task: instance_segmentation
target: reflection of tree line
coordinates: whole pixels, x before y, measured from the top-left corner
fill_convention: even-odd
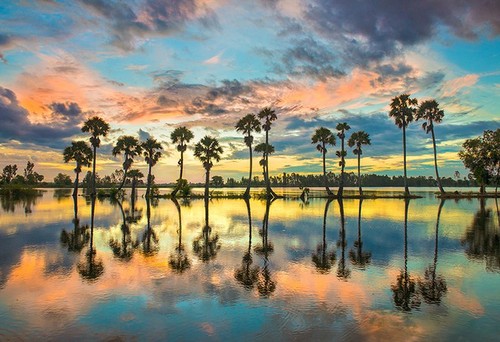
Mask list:
[[[412,276],[408,271],[408,210],[410,201],[408,198],[405,202],[404,217],[404,265],[391,287],[395,307],[404,311],[409,311],[420,306],[422,300],[429,304],[439,304],[447,289],[445,278],[437,272],[439,225],[441,213],[445,200],[441,201],[437,213],[433,262],[425,269],[422,278]],[[346,254],[347,245],[344,208],[342,199],[337,200],[339,208],[339,236],[336,245],[338,252],[328,246],[327,239],[327,217],[332,200],[328,199],[325,205],[322,228],[322,238],[311,258],[318,273],[327,274],[334,267],[338,257],[336,274],[338,278],[347,281],[351,274],[346,256],[353,267],[361,271],[365,270],[371,263],[372,253],[363,249],[362,232],[362,208],[363,200],[359,201],[357,224],[357,238]],[[235,280],[248,290],[256,289],[261,296],[268,297],[275,291],[277,284],[272,275],[270,257],[275,249],[269,238],[269,224],[270,208],[273,200],[267,198],[265,212],[260,231],[261,243],[253,248],[253,252],[261,258],[260,265],[255,262],[252,250],[252,219],[250,201],[245,199],[248,218],[248,245],[242,258],[241,264],[234,272]],[[111,204],[116,205],[121,211],[121,239],[110,238],[109,245],[116,259],[126,262],[131,260],[136,250],[147,256],[155,255],[159,250],[159,239],[151,224],[151,205],[156,205],[146,198],[146,228],[140,239],[132,240],[130,225],[138,223],[142,216],[142,211],[135,208],[135,196],[132,196],[130,208],[124,209],[122,201],[111,200]],[[488,271],[500,271],[500,243],[498,226],[494,223],[492,209],[486,209],[484,198],[470,226],[462,240],[469,258],[484,259]],[[79,253],[86,247],[88,248],[83,259],[78,263],[77,268],[83,278],[89,280],[97,279],[104,271],[104,266],[97,254],[93,239],[94,229],[95,197],[91,199],[91,225],[82,225],[78,216],[78,199],[74,196],[74,208],[73,229],[70,231],[62,230],[60,239],[62,244],[71,252]],[[201,234],[194,240],[192,245],[194,254],[203,262],[208,262],[216,257],[221,245],[218,234],[213,232],[209,222],[209,199],[204,200],[205,218]],[[169,265],[174,272],[181,274],[190,268],[191,263],[182,240],[182,218],[181,205],[174,199],[173,201],[178,213],[178,242],[169,258]]]

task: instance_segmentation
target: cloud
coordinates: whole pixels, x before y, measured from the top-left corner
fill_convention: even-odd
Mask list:
[[[453,79],[446,81],[442,88],[442,97],[451,97],[456,95],[461,89],[475,85],[479,79],[479,75],[475,74],[469,74],[464,76]]]
[[[220,53],[204,61],[203,60],[203,64],[207,65],[211,65],[218,64],[221,62],[221,58],[223,54],[223,52],[220,52]]]
[[[76,123],[80,122],[80,115],[82,112],[77,104],[62,104],[54,103],[50,105],[51,109],[60,116],[68,118],[68,120],[55,121],[50,124],[32,124],[28,118],[29,114],[25,108],[21,107],[15,93],[11,90],[6,88],[0,87],[0,117],[2,117],[2,125],[0,125],[0,141],[5,142],[13,140],[21,141],[24,143],[32,143],[61,149],[66,139],[81,131]]]

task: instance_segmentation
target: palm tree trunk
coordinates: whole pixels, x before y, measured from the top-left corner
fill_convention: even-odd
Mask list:
[[[344,169],[345,165],[344,154],[344,138],[342,138],[341,141],[341,174],[340,185],[337,194],[338,197],[342,197],[343,196],[344,178]]]
[[[146,198],[149,198],[150,194],[151,180],[152,176],[151,174],[152,170],[152,166],[153,165],[149,164],[148,171],[147,188],[146,194]]]
[[[266,172],[265,170],[266,178],[266,186],[267,196],[272,198],[276,198],[278,197],[274,191],[272,189],[270,184],[269,169],[269,162],[268,164],[269,158],[269,153],[270,152],[266,151],[265,156],[265,166]],[[266,130],[266,148],[267,150],[269,145],[268,142],[268,130]]]
[[[249,156],[250,160],[249,171],[249,177],[247,187],[246,189],[243,197],[245,198],[249,198],[250,196],[250,190],[252,175],[253,163],[253,159],[252,148],[250,144],[249,147]]]
[[[436,177],[439,189],[442,195],[443,194],[446,193],[445,192],[442,186],[438,171],[437,160],[437,151],[436,147],[435,136],[432,121],[431,124],[431,131],[433,144],[434,160]]]
[[[403,132],[403,150],[404,174],[404,181],[405,197],[410,196],[410,192],[407,183],[407,179],[406,160],[406,137],[405,122],[403,119],[403,128],[402,126]]]
[[[95,197],[96,195],[96,146],[94,146],[93,151],[93,164],[92,183],[92,189],[91,196]]]
[[[171,194],[172,198],[173,196],[174,198],[179,190],[183,175],[183,155],[184,151],[181,150],[180,167],[180,171],[179,180],[178,180],[176,185],[172,193]]]
[[[328,186],[328,182],[326,174],[326,155],[325,148],[325,144],[323,141],[322,146],[323,144],[322,154],[323,172],[323,174],[324,182],[327,193],[327,194],[329,197],[333,196],[333,194],[331,190],[330,190]]]
[[[361,184],[360,167],[360,158],[361,152],[360,154],[360,149],[358,146],[358,182],[359,192],[360,196],[364,196],[363,195]]]
[[[128,168],[125,168],[124,171],[124,175],[121,183],[119,187],[118,186],[118,191],[120,191],[123,187],[126,181]]]
[[[205,184],[205,190],[204,195],[205,199],[208,199],[209,195],[209,186],[210,174],[210,170],[208,169],[206,169]]]
[[[74,190],[72,195],[75,199],[78,195],[78,191],[79,177],[79,172],[76,172],[76,175],[74,185]]]

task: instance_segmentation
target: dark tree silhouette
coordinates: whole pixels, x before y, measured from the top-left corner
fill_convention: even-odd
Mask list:
[[[370,265],[372,253],[370,252],[363,251],[363,244],[361,236],[361,232],[362,204],[363,200],[361,198],[359,202],[358,217],[358,239],[354,243],[354,248],[350,250],[349,255],[352,264],[360,269],[364,270],[369,263]]]
[[[345,179],[345,161],[346,151],[344,145],[345,139],[345,135],[346,131],[350,129],[350,127],[347,123],[343,122],[345,123],[338,123],[336,127],[337,131],[338,131],[337,135],[341,141],[341,149],[340,151],[336,151],[336,155],[340,158],[339,166],[341,167],[341,172],[340,185],[337,194],[338,198],[343,196],[343,190]]]
[[[131,200],[132,204],[134,204],[137,197],[136,187],[139,180],[144,177],[144,175],[141,171],[137,169],[133,169],[128,172],[128,174],[131,179]],[[131,206],[134,207],[134,205]]]
[[[277,118],[276,112],[272,109],[268,107],[264,107],[258,114],[258,118],[263,121],[262,124],[262,128],[265,132],[265,142],[266,146],[270,146],[269,143],[269,132],[271,129],[272,122],[276,120]],[[264,161],[265,167],[264,165],[265,170],[264,175],[266,186],[266,193],[268,197],[277,198],[277,194],[273,191],[270,184],[269,169],[269,153],[264,152]]]
[[[335,263],[336,257],[335,251],[328,251],[328,246],[326,240],[326,223],[327,219],[328,209],[332,200],[330,197],[326,202],[324,211],[323,220],[323,228],[322,243],[317,245],[316,252],[312,254],[312,261],[316,269],[319,273],[326,274],[328,273]]]
[[[363,196],[362,188],[361,184],[360,165],[360,160],[362,153],[362,145],[371,145],[371,141],[368,133],[361,131],[357,131],[359,132],[354,132],[351,136],[348,141],[348,147],[356,147],[353,151],[354,154],[357,155],[358,175],[358,184],[359,192],[360,196]]]
[[[162,144],[152,137],[149,137],[146,141],[142,143],[143,157],[144,155],[145,160],[148,165],[148,172],[147,185],[146,198],[149,198],[151,194],[150,189],[151,191],[151,186],[153,178],[152,173],[152,168],[158,161],[161,158],[162,154],[161,150],[163,149]]]
[[[202,163],[205,170],[205,192],[204,194],[205,198],[209,198],[209,193],[210,171],[213,166],[213,162],[216,161],[216,162],[220,161],[223,150],[219,145],[218,140],[209,136],[204,136],[195,146],[194,152],[194,156],[199,159]]]
[[[184,157],[184,153],[187,149],[187,145],[194,137],[193,132],[184,126],[180,126],[182,127],[178,127],[172,132],[170,137],[173,144],[177,144],[176,148],[180,153],[180,158],[178,162],[180,169],[179,180],[178,178],[176,186],[171,194],[174,198],[178,192],[183,184],[183,173]]]
[[[119,192],[123,187],[127,178],[127,173],[131,166],[134,161],[134,158],[142,153],[142,147],[138,139],[132,136],[120,136],[117,141],[112,151],[113,157],[123,153],[124,157],[123,168],[123,178],[118,190]]]
[[[329,145],[334,146],[336,143],[336,139],[332,132],[328,129],[324,127],[321,127],[316,130],[311,139],[311,143],[316,145],[317,150],[322,153],[323,176],[326,190],[329,197],[335,196],[329,188],[328,183],[328,179],[326,173],[326,156],[327,150],[326,146]]]
[[[89,132],[91,135],[90,142],[93,148],[92,181],[92,185],[91,196],[96,196],[96,152],[101,143],[100,136],[105,137],[109,133],[110,127],[108,123],[99,117],[95,116],[85,122],[82,128],[82,132]]]
[[[134,251],[137,246],[132,240],[131,235],[129,222],[131,222],[127,218],[121,201],[110,197],[111,204],[116,204],[119,208],[121,213],[122,219],[121,229],[122,233],[122,237],[121,241],[114,238],[111,238],[108,243],[113,252],[114,256],[120,260],[128,262],[132,259]]]
[[[408,217],[409,199],[405,199],[405,207],[404,230],[404,270],[401,270],[399,275],[397,276],[396,283],[391,285],[391,289],[393,293],[393,298],[396,308],[397,308],[403,311],[411,311],[411,310],[419,307],[421,303],[415,281],[408,272],[407,265],[408,258],[407,245],[407,233]]]
[[[95,209],[96,197],[92,195],[91,200],[91,216],[90,239],[90,245],[88,250],[85,256],[85,260],[78,263],[77,267],[78,271],[82,278],[88,281],[94,281],[98,279],[104,272],[104,266],[102,260],[96,256],[96,251],[94,248],[93,235],[94,237],[94,221]]]
[[[72,221],[73,225],[73,230],[69,232],[63,229],[60,236],[60,240],[61,244],[67,248],[71,252],[75,252],[79,253],[88,243],[90,239],[89,229],[89,225],[80,226],[80,220],[78,216],[78,199],[75,195],[73,198],[74,208],[74,216]]]
[[[347,245],[346,237],[345,224],[345,218],[343,202],[342,198],[338,197],[339,210],[340,214],[340,228],[339,235],[340,239],[338,240],[337,245],[341,247],[341,256],[338,263],[337,273],[337,277],[343,280],[347,280],[351,274],[351,270],[347,267],[346,263],[345,254],[345,249]]]
[[[253,161],[252,150],[252,145],[254,138],[252,134],[254,132],[261,132],[261,127],[260,122],[254,114],[248,114],[239,120],[235,126],[236,130],[244,134],[244,141],[246,145],[249,149],[249,159],[250,163],[249,168],[249,176],[248,180],[247,187],[244,194],[244,198],[250,198],[250,185],[252,178]]]
[[[137,241],[135,244],[139,249],[140,252],[147,257],[156,255],[159,251],[159,241],[158,237],[156,233],[151,226],[151,198],[146,197],[146,210],[147,226],[142,236],[141,241]]]
[[[262,236],[262,246],[255,246],[255,252],[263,257],[264,261],[264,266],[260,270],[258,274],[257,284],[257,288],[259,293],[262,297],[269,297],[275,291],[276,287],[276,281],[272,279],[272,274],[269,268],[269,256],[274,250],[273,244],[269,241],[268,236],[269,221],[270,207],[273,201],[270,197],[266,197],[266,208],[264,217],[263,222],[263,227],[261,232]]]
[[[79,175],[82,170],[82,166],[89,167],[91,163],[92,159],[92,149],[88,146],[86,142],[82,141],[72,141],[71,145],[65,148],[63,152],[63,157],[65,164],[72,160],[76,162],[76,166],[74,170],[75,174],[74,188],[72,196],[74,197],[78,196]]]
[[[409,196],[410,194],[407,182],[406,159],[406,129],[409,124],[413,121],[417,110],[416,107],[418,103],[417,99],[411,98],[409,94],[402,94],[392,99],[390,106],[391,108],[389,116],[395,119],[395,124],[402,130],[403,134],[403,153],[404,175],[404,180],[405,196]]]
[[[441,200],[439,205],[436,222],[435,231],[435,243],[433,264],[427,267],[424,273],[424,280],[419,279],[418,283],[419,287],[419,291],[423,298],[426,303],[431,304],[440,304],[442,296],[446,293],[447,289],[446,281],[442,275],[437,274],[438,250],[438,239],[439,225],[441,213],[445,201]]]

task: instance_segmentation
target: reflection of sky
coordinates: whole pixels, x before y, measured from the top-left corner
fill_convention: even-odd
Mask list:
[[[1,256],[0,311],[2,327],[31,338],[39,330],[45,337],[70,336],[91,336],[105,338],[116,336],[140,336],[146,338],[230,339],[235,336],[269,338],[310,336],[320,338],[344,337],[359,338],[370,336],[381,338],[401,338],[410,331],[418,339],[431,336],[447,339],[474,333],[487,339],[493,336],[500,316],[498,291],[499,273],[486,271],[482,260],[470,261],[464,252],[462,241],[479,207],[478,201],[446,201],[442,210],[439,231],[439,250],[437,272],[445,278],[448,290],[439,306],[422,303],[419,310],[404,316],[393,307],[391,287],[404,264],[404,201],[379,199],[363,201],[361,227],[363,250],[372,253],[371,263],[362,271],[350,263],[349,252],[357,238],[358,200],[344,200],[346,243],[345,252],[347,268],[352,272],[347,281],[337,278],[337,267],[341,254],[339,204],[335,201],[330,204],[326,224],[327,247],[336,251],[337,260],[328,274],[320,274],[315,269],[310,257],[322,240],[324,200],[312,200],[305,206],[294,200],[277,200],[270,206],[269,237],[275,249],[268,257],[271,277],[277,284],[275,292],[268,298],[260,297],[256,289],[244,290],[233,277],[248,246],[247,208],[242,200],[215,200],[210,203],[209,220],[213,234],[219,234],[221,247],[215,259],[205,263],[198,259],[192,250],[192,241],[200,235],[204,221],[203,201],[194,199],[189,206],[182,206],[182,240],[192,267],[180,275],[171,271],[168,261],[178,242],[177,209],[170,200],[160,200],[157,207],[152,207],[151,224],[159,239],[160,250],[155,256],[145,256],[136,250],[130,262],[121,261],[113,257],[109,244],[111,237],[121,241],[121,211],[106,201],[96,203],[96,226],[94,234],[97,258],[103,261],[104,274],[93,282],[83,281],[76,269],[77,261],[83,261],[87,246],[80,254],[68,252],[59,242],[61,230],[72,230],[73,204],[70,198],[57,201],[49,190],[33,207],[33,212],[27,215],[21,210],[2,214],[0,225]],[[435,225],[439,201],[425,198],[410,201],[408,228],[408,273],[415,279],[423,278],[424,269],[433,262]],[[260,231],[265,211],[265,202],[252,200],[252,247],[262,245]],[[143,209],[141,220],[131,226],[132,241],[142,234],[147,225],[144,199],[138,198],[138,207]],[[89,224],[89,207],[81,197],[79,203],[80,223]],[[486,200],[486,208],[494,210],[489,225],[498,231],[496,208],[493,200]],[[264,259],[253,250],[253,266],[265,267]],[[122,206],[126,211],[131,205],[126,200]],[[16,219],[23,223],[11,229]],[[48,211],[50,206],[59,210]]]

